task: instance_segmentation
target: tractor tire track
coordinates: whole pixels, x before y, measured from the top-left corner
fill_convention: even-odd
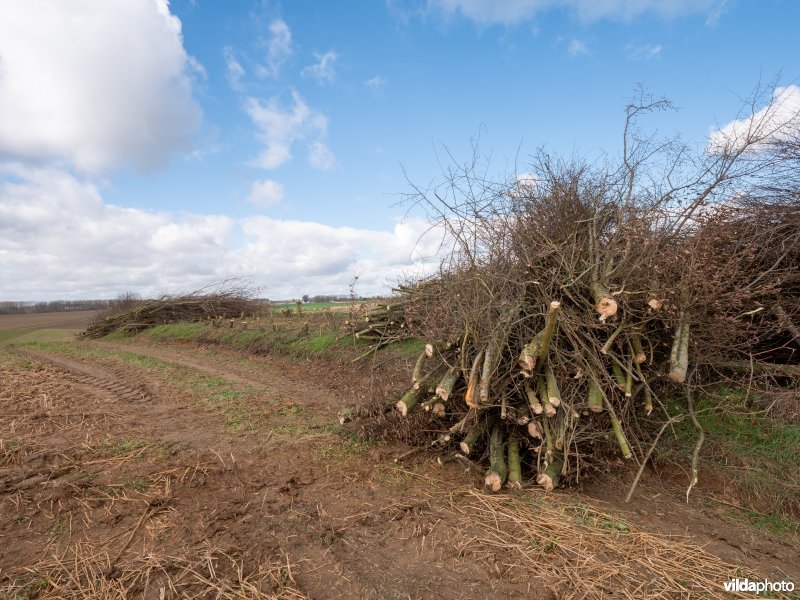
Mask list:
[[[17,353],[31,360],[49,365],[57,369],[70,381],[77,384],[101,389],[121,401],[136,404],[150,403],[154,398],[154,392],[150,387],[141,382],[133,382],[129,380],[129,375],[118,372],[110,368],[103,369],[96,365],[90,366],[75,360],[31,350],[17,351]]]

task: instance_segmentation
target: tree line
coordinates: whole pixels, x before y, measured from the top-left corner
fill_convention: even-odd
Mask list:
[[[55,300],[51,301],[0,301],[0,314],[24,314],[94,310],[103,310],[108,308],[116,300]]]

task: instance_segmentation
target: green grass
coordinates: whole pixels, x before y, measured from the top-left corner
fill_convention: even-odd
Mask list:
[[[316,449],[315,453],[320,460],[327,461],[333,460],[346,462],[355,458],[361,458],[363,454],[373,446],[374,442],[360,439],[354,436],[340,436],[332,442],[321,446]]]
[[[333,307],[338,307],[347,306],[347,303],[337,302],[338,303],[330,302],[311,302],[309,303],[302,304],[301,311],[304,312],[316,312],[332,308]],[[288,308],[294,311],[296,308],[296,302],[286,302],[284,303],[276,303],[271,305],[271,310],[275,313],[280,313],[283,309]]]
[[[297,353],[309,355],[316,355],[326,353],[332,350],[336,344],[338,336],[334,333],[321,334],[321,335],[313,333],[307,337],[302,338],[289,342],[288,347]]]
[[[701,453],[701,469],[718,472],[724,476],[739,499],[751,505],[740,512],[739,518],[767,531],[798,531],[797,525],[786,527],[793,522],[792,513],[800,509],[800,426],[776,420],[747,408],[745,391],[724,388],[711,395],[699,398],[696,407],[698,419],[705,432],[705,440]],[[664,444],[660,455],[688,466],[696,438],[696,433],[689,418],[674,425],[675,436]],[[675,415],[685,412],[685,401],[679,400],[670,404],[670,414]]]
[[[192,322],[184,322],[180,323],[158,325],[145,331],[140,335],[156,339],[177,339],[182,340],[195,339],[202,333],[207,330],[208,326],[206,323]]]
[[[325,355],[331,356],[341,349],[348,349],[354,347],[350,338],[341,338],[340,333],[320,332],[320,323],[311,324],[307,335],[300,337],[290,331],[282,331],[276,332],[253,329],[244,330],[236,328],[214,328],[202,323],[179,323],[172,324],[160,325],[139,334],[142,338],[164,341],[172,340],[181,341],[193,340],[202,343],[218,344],[234,349],[262,353],[275,353],[281,355],[305,359],[309,359]],[[366,348],[368,344],[359,341],[355,348]],[[422,350],[422,343],[412,345],[414,350],[418,354],[417,347]],[[289,323],[297,328],[303,325],[301,321]]]
[[[589,506],[576,506],[574,509],[576,522],[594,529],[603,530],[610,533],[619,534],[625,534],[630,533],[630,527],[627,523],[608,515],[597,512]]]
[[[0,365],[8,365],[18,369],[29,369],[32,365],[31,361],[24,357],[16,354],[13,354],[3,350],[3,345],[0,343]]]
[[[123,455],[142,448],[148,445],[147,443],[141,440],[132,439],[134,440],[129,440],[120,443],[115,446],[115,453],[118,454]]]
[[[58,342],[72,340],[79,330],[73,329],[9,329],[5,330],[0,330],[0,346],[13,345],[19,345],[37,342]]]
[[[122,456],[127,455],[138,450],[140,456],[147,456],[151,455],[166,456],[170,455],[171,450],[168,444],[161,442],[157,442],[153,443],[138,439],[130,439],[113,445],[110,449],[111,453],[118,456]]]
[[[412,358],[416,359],[422,352],[425,348],[425,341],[418,339],[410,339],[399,342],[391,347],[402,356],[408,358]]]
[[[735,520],[747,523],[756,528],[764,531],[768,531],[777,534],[800,534],[800,524],[780,513],[764,514],[751,509],[742,509],[740,510],[732,509],[727,512],[729,517]]]
[[[250,349],[265,345],[271,336],[267,332],[255,329],[244,330],[235,328],[211,328],[203,325],[191,336],[178,330],[176,335],[172,335],[173,328],[179,328],[180,324],[163,326],[161,339],[185,340],[190,339],[203,342],[212,342],[240,350]]]
[[[240,331],[230,337],[231,344],[234,348],[242,350],[248,348],[256,342],[267,340],[267,334],[264,332],[256,330],[243,330],[245,331]]]
[[[142,492],[146,490],[149,486],[148,482],[141,478],[137,478],[131,482],[130,487],[137,491]]]
[[[748,411],[737,396],[729,396],[723,401],[707,398],[701,400],[696,408],[699,421],[709,439],[710,446],[725,450],[727,454],[746,460],[752,459],[756,465],[768,462],[776,462],[789,465],[800,465],[800,427],[789,423],[782,423],[756,412]],[[678,438],[686,442],[693,442],[696,436],[690,421],[686,420],[675,426]]]
[[[16,338],[17,338],[28,333],[28,330],[14,329],[7,330],[0,330],[0,345],[4,345],[9,343]]]

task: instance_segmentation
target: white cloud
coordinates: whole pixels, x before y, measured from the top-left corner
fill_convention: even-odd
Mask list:
[[[323,143],[319,141],[314,141],[309,146],[308,160],[310,165],[319,170],[326,171],[333,169],[335,165],[335,157],[328,147]]]
[[[93,184],[58,169],[44,169],[0,164],[0,175],[6,178],[0,185],[0,297],[8,300],[69,298],[112,297],[127,289],[147,295],[196,289],[232,276],[246,277],[265,288],[265,293],[274,298],[298,297],[304,293],[346,293],[352,276],[359,275],[358,293],[388,293],[386,285],[411,269],[430,273],[438,263],[436,257],[441,236],[429,235],[420,238],[427,229],[425,221],[409,220],[386,231],[332,226],[312,222],[279,220],[258,215],[238,222],[221,215],[176,214],[127,208],[106,203],[99,189]]]
[[[355,274],[359,276],[358,293],[388,293],[387,285],[397,281],[400,276],[409,271],[431,273],[438,264],[437,254],[441,237],[435,234],[423,235],[428,227],[424,221],[414,220],[396,224],[391,231],[382,231],[344,227],[333,227],[315,222],[277,220],[262,216],[246,219],[241,226],[248,240],[241,253],[241,266],[244,273],[251,273],[261,280],[274,282],[269,287],[277,291],[278,296],[295,296],[315,290],[331,293],[346,293],[348,283]]]
[[[567,50],[570,55],[574,57],[581,55],[588,55],[589,52],[586,43],[580,40],[574,38],[569,41]]]
[[[637,47],[629,47],[628,59],[636,61],[647,61],[659,57],[663,49],[660,44],[652,45],[654,44],[647,44]]]
[[[259,65],[256,70],[256,74],[262,77],[270,76],[276,77],[280,74],[280,70],[286,61],[292,54],[292,38],[291,31],[286,22],[281,19],[276,19],[271,21],[268,27],[269,33],[269,39],[267,42],[267,52],[266,65]]]
[[[574,13],[585,22],[607,19],[627,21],[648,14],[653,14],[662,18],[675,18],[690,14],[705,14],[712,18],[718,18],[728,0],[506,0],[502,1],[480,0],[428,0],[428,8],[449,16],[458,13],[482,25],[502,24],[511,25],[531,19],[544,12],[558,9],[567,10]]]
[[[265,207],[270,207],[282,202],[284,195],[284,189],[282,184],[274,180],[268,179],[253,182],[250,193],[248,197],[248,201],[256,206]]]
[[[748,145],[754,152],[763,149],[766,143],[787,138],[800,132],[800,87],[793,85],[785,87],[776,87],[766,106],[747,117],[734,120],[720,128],[713,130],[709,137],[707,148],[709,153],[724,153],[735,152]]]
[[[98,172],[127,164],[141,170],[164,166],[174,152],[191,152],[190,136],[200,124],[201,110],[192,97],[192,73],[203,73],[199,64],[188,56],[182,45],[181,22],[171,14],[166,0],[116,0],[112,2],[29,0],[4,4],[0,23],[0,158],[37,162],[57,160],[86,172]]]
[[[373,94],[377,96],[381,96],[388,82],[386,78],[377,74],[376,76],[366,81],[365,82],[365,86],[370,89]]]
[[[327,121],[324,115],[309,108],[297,92],[292,91],[293,107],[286,109],[282,108],[275,97],[265,103],[251,97],[246,100],[245,108],[255,127],[257,136],[266,147],[254,161],[255,165],[267,169],[277,168],[292,158],[291,150],[294,143],[312,135],[318,137],[325,134],[327,127]]]
[[[223,50],[223,53],[226,65],[226,78],[231,88],[235,91],[243,91],[242,79],[245,75],[245,70],[237,60],[234,52],[231,47],[226,46]]]
[[[323,54],[313,53],[317,61],[315,64],[305,67],[302,71],[303,77],[311,77],[317,80],[319,84],[332,83],[335,79],[336,74],[335,69],[335,64],[338,59],[338,55],[333,51],[328,51]]]
[[[225,265],[220,263],[220,255],[228,244],[234,224],[228,217],[185,214],[177,215],[126,208],[105,203],[97,186],[58,169],[3,165],[0,170],[7,178],[0,188],[0,297],[18,299],[33,298],[112,296],[129,288],[155,293],[163,289],[186,289],[224,276]]]

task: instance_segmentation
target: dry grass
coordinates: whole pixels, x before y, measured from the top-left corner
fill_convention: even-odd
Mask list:
[[[645,533],[637,530],[619,517],[574,502],[564,496],[492,495],[469,491],[450,496],[449,507],[460,515],[465,527],[478,533],[460,548],[461,554],[494,559],[501,574],[525,573],[527,577],[551,582],[551,589],[559,599],[602,599],[610,597],[634,600],[684,598],[725,599],[750,596],[723,591],[723,583],[735,577],[759,578],[745,569],[727,563],[686,539]]]
[[[732,564],[712,554],[686,537],[647,533],[630,524],[623,515],[607,512],[580,502],[580,498],[565,494],[546,494],[534,488],[499,495],[454,486],[454,481],[441,479],[401,467],[384,468],[387,485],[398,484],[398,478],[417,482],[406,495],[407,500],[349,516],[346,520],[361,519],[370,514],[392,515],[418,507],[436,513],[436,522],[447,521],[458,534],[430,540],[430,544],[442,543],[453,546],[462,560],[483,562],[495,576],[540,588],[532,597],[552,597],[561,600],[604,600],[608,598],[631,600],[687,599],[726,600],[753,596],[724,591],[723,583],[735,578],[764,579],[747,568]],[[790,598],[775,593],[774,598]]]
[[[26,570],[27,576],[10,582],[0,583],[0,596],[8,598],[35,598],[39,600],[60,600],[66,598],[92,598],[98,600],[123,600],[131,598],[165,598],[235,600],[301,600],[308,597],[295,588],[291,562],[267,562],[248,572],[240,561],[217,548],[209,547],[193,554],[176,556],[168,553],[143,552],[118,563],[107,548],[95,546],[87,542],[77,542],[60,553],[54,553]]]
[[[2,525],[11,525],[19,519],[30,519],[29,527],[46,533],[39,560],[2,570],[0,577],[0,598],[53,600],[71,598],[122,600],[127,598],[299,599],[307,597],[297,589],[290,560],[271,558],[256,560],[232,556],[232,551],[207,544],[200,546],[170,542],[175,523],[185,517],[176,506],[176,491],[192,486],[198,477],[205,477],[219,468],[200,457],[188,467],[183,459],[168,461],[165,446],[147,441],[147,435],[120,418],[113,407],[83,395],[63,372],[48,366],[0,364],[0,512]],[[109,521],[118,525],[108,532]]]

